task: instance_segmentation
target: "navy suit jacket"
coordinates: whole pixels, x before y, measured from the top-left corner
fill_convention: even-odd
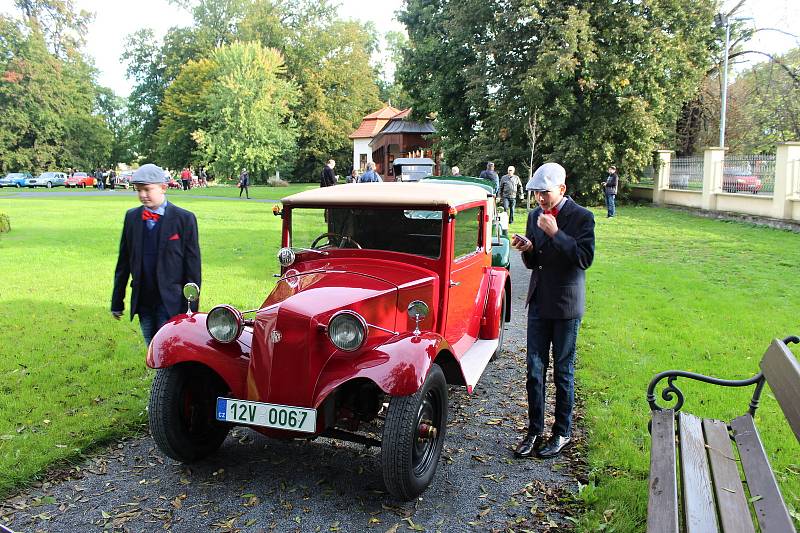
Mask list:
[[[537,226],[538,217],[543,212],[540,206],[529,212],[526,231],[526,235],[534,244],[533,249],[522,253],[522,260],[532,272],[526,301],[529,305],[534,304],[539,318],[546,319],[568,319],[581,318],[585,310],[585,272],[593,262],[595,242],[594,229],[595,224],[593,214],[568,197],[556,218],[559,230],[552,239]]]
[[[201,285],[201,264],[197,223],[195,215],[168,202],[165,208],[165,212],[157,224],[161,224],[156,270],[159,292],[163,305],[170,316],[185,312],[187,308],[187,302],[183,295],[183,286],[190,282]],[[111,311],[120,312],[124,311],[124,298],[129,277],[131,277],[131,298],[130,317],[137,313],[142,277],[143,234],[144,224],[142,217],[143,205],[126,211],[114,279],[111,307]],[[194,301],[193,310],[197,309],[199,303]]]

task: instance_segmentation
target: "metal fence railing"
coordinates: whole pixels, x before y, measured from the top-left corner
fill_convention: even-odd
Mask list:
[[[733,155],[726,155],[724,161],[722,191],[732,193],[747,193],[765,195],[770,195],[774,194],[775,172],[775,155],[760,154],[743,156]]]
[[[702,191],[703,187],[703,168],[704,158],[701,156],[688,156],[684,157],[678,157],[670,161],[670,171],[669,188],[677,190],[687,190]]]

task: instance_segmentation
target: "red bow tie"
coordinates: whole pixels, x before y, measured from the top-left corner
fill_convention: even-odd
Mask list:
[[[158,222],[161,216],[157,213],[144,209],[142,212],[142,220],[146,221],[149,220],[153,220],[154,222]]]
[[[555,207],[550,210],[545,210],[544,213],[547,214],[551,215],[555,217],[558,215],[559,211],[558,207]]]

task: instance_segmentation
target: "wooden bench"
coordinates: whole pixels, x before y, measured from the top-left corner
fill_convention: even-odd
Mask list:
[[[788,337],[782,341],[777,339],[772,342],[760,363],[761,372],[750,379],[738,381],[724,380],[682,371],[666,371],[655,376],[647,388],[647,399],[651,409],[651,452],[647,532],[755,532],[754,515],[762,533],[795,532],[791,517],[781,494],[754,422],[754,417],[765,382],[769,385],[796,437],[800,443],[800,365],[786,344],[800,342],[799,337]],[[702,419],[680,411],[684,401],[683,393],[673,383],[679,377],[732,387],[755,386],[748,412],[727,423],[712,419]],[[665,378],[668,382],[661,395],[666,402],[676,401],[672,409],[664,409],[656,404],[655,386]]]

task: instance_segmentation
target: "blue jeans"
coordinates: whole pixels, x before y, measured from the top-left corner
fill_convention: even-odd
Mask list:
[[[509,216],[509,223],[512,223],[514,220],[514,211],[516,203],[516,198],[503,197],[502,200],[503,206],[505,210]]]
[[[534,435],[544,433],[544,422],[546,379],[547,369],[549,365],[551,344],[553,357],[553,377],[556,390],[555,407],[555,422],[552,428],[552,434],[569,437],[571,433],[572,415],[574,400],[574,366],[577,336],[582,319],[542,319],[529,315],[527,335],[527,375],[526,386],[528,398],[529,424],[528,433]]]
[[[607,216],[611,217],[615,216],[615,194],[606,194],[605,197],[606,198]]]
[[[163,305],[160,303],[154,307],[139,307],[137,313],[139,317],[140,326],[146,345],[149,347],[153,337],[164,324],[168,321],[170,317]]]

